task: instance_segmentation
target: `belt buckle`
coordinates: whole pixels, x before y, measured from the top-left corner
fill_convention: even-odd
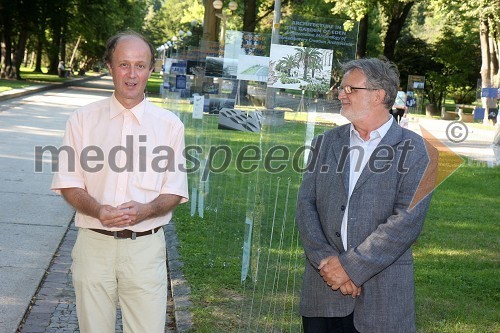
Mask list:
[[[124,237],[119,236],[120,232],[121,231],[113,231],[113,235],[114,239],[124,239]]]
[[[123,237],[119,236],[124,232],[122,231],[113,231],[113,235],[114,239],[127,239],[128,237]],[[133,240],[137,239],[136,238],[136,232],[131,232],[131,236],[130,238]]]

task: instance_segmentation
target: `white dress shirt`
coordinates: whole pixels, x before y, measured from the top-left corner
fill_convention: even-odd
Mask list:
[[[347,220],[348,222],[349,200],[354,188],[362,172],[375,149],[386,134],[391,126],[393,121],[392,115],[385,124],[370,133],[370,138],[366,141],[362,139],[359,133],[351,123],[350,136],[350,150],[349,154],[350,162],[349,187],[348,200],[342,222],[341,229],[341,237],[344,249],[348,249],[347,239],[348,229]]]

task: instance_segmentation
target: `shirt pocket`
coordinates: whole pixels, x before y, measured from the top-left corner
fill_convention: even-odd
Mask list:
[[[160,176],[160,173],[152,171],[148,172],[140,173],[138,173],[135,178],[134,182],[137,187],[143,190],[152,191],[158,193],[160,192],[162,185],[162,180]]]

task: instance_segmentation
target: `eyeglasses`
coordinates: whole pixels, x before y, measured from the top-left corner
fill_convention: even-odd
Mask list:
[[[345,87],[339,86],[338,88],[339,90],[343,90],[346,94],[350,94],[354,91],[352,90],[378,90],[378,89],[363,87],[355,87],[348,85],[344,86]]]

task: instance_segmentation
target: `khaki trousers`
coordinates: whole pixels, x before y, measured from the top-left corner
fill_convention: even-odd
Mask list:
[[[165,240],[162,228],[154,234],[138,237],[134,240],[130,239],[118,239],[86,229],[80,228],[75,245],[72,251],[73,262],[71,267],[76,297],[77,316],[81,333],[115,333],[115,329],[117,305],[119,303],[122,313],[123,333],[157,333],[164,332],[166,316],[167,294],[167,274]]]

